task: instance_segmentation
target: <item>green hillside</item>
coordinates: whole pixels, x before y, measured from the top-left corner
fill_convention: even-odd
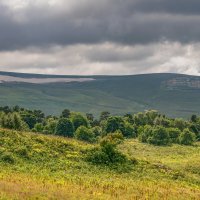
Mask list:
[[[113,169],[93,165],[85,161],[86,152],[95,146],[95,144],[89,144],[77,141],[73,139],[66,139],[61,137],[49,136],[31,133],[13,131],[2,129],[0,131],[0,200],[41,199],[131,199],[177,199],[181,200],[190,199],[200,199],[200,175],[199,170],[200,156],[200,144],[197,143],[193,146],[185,146],[177,145],[161,147],[140,143],[135,139],[129,139],[119,146],[119,150],[125,154],[131,159],[136,159],[137,163],[132,165],[128,171],[117,171]]]
[[[109,111],[114,114],[118,114],[131,113],[141,111],[148,109],[156,109],[163,113],[165,113],[171,117],[182,117],[187,118],[193,114],[200,114],[200,105],[199,101],[200,97],[200,77],[174,74],[150,74],[146,75],[120,76],[85,76],[96,79],[93,81],[79,83],[75,82],[67,83],[33,84],[27,83],[0,83],[0,105],[3,106],[7,105],[10,106],[18,105],[22,107],[33,109],[41,109],[47,114],[58,114],[65,108],[76,111],[87,112],[95,114],[96,116],[101,112],[105,110]],[[82,76],[63,76],[23,74],[0,72],[0,75],[5,75],[14,77],[35,78],[79,78]]]

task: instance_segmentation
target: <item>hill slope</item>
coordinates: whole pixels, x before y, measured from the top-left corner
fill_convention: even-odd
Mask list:
[[[125,153],[130,157],[135,157],[139,162],[131,167],[130,171],[124,172],[115,171],[105,167],[100,167],[92,165],[84,161],[85,153],[87,149],[91,149],[95,145],[91,145],[70,139],[65,139],[60,137],[48,136],[30,133],[25,133],[0,129],[0,198],[5,200],[10,199],[99,199],[180,199],[200,199],[200,179],[199,166],[200,160],[199,156],[200,152],[200,146],[198,143],[194,146],[185,146],[175,145],[167,147],[157,147],[140,143],[136,140],[132,139],[127,140],[118,148]]]
[[[161,112],[165,113],[171,117],[188,117],[192,114],[200,114],[200,105],[199,101],[200,97],[200,77],[176,74],[152,74],[144,75],[122,76],[61,76],[45,75],[23,74],[0,72],[0,79],[6,76],[10,78],[5,81],[1,81],[0,86],[0,105],[3,106],[7,105],[12,106],[17,105],[33,109],[42,109],[48,114],[59,114],[65,107],[75,111],[89,112],[97,115],[102,111],[107,110],[115,114],[123,114],[127,112],[134,112],[143,111],[147,109],[157,109]],[[38,78],[38,84],[33,84],[33,78],[36,83]]]

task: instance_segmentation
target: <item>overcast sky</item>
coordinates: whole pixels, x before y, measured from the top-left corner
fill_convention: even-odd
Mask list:
[[[0,71],[7,71],[23,72],[34,73],[63,74],[79,74],[83,75],[102,74],[132,74],[151,73],[168,72],[200,75],[200,0],[90,0],[0,0]]]

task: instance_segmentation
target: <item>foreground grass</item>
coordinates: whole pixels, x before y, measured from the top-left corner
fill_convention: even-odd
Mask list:
[[[118,169],[111,169],[104,167],[93,166],[83,160],[87,150],[93,148],[93,145],[88,144],[64,138],[27,133],[23,133],[5,130],[0,130],[0,200],[15,199],[111,199],[200,199],[200,174],[199,170],[200,166],[200,144],[189,147],[177,145],[166,147],[156,147],[140,143],[136,140],[128,140],[118,148],[125,153],[131,158],[135,158],[139,161],[128,170]]]
[[[39,178],[33,177],[29,175],[10,174],[6,176],[1,177],[0,185],[1,189],[1,198],[4,199],[123,199],[188,199],[199,199],[200,195],[199,190],[194,188],[166,181],[162,181],[156,182],[147,180],[141,181],[137,180],[135,181],[123,182],[123,179],[118,181],[118,183],[116,184],[107,183],[96,180],[97,181],[87,181],[87,179],[79,181],[62,181],[50,180]]]

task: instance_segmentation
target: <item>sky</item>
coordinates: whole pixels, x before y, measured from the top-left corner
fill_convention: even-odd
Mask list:
[[[89,75],[102,74],[111,75],[139,74],[148,73],[181,73],[195,75],[200,75],[200,0],[97,0],[0,0],[0,71],[9,71],[29,73],[58,74]]]

